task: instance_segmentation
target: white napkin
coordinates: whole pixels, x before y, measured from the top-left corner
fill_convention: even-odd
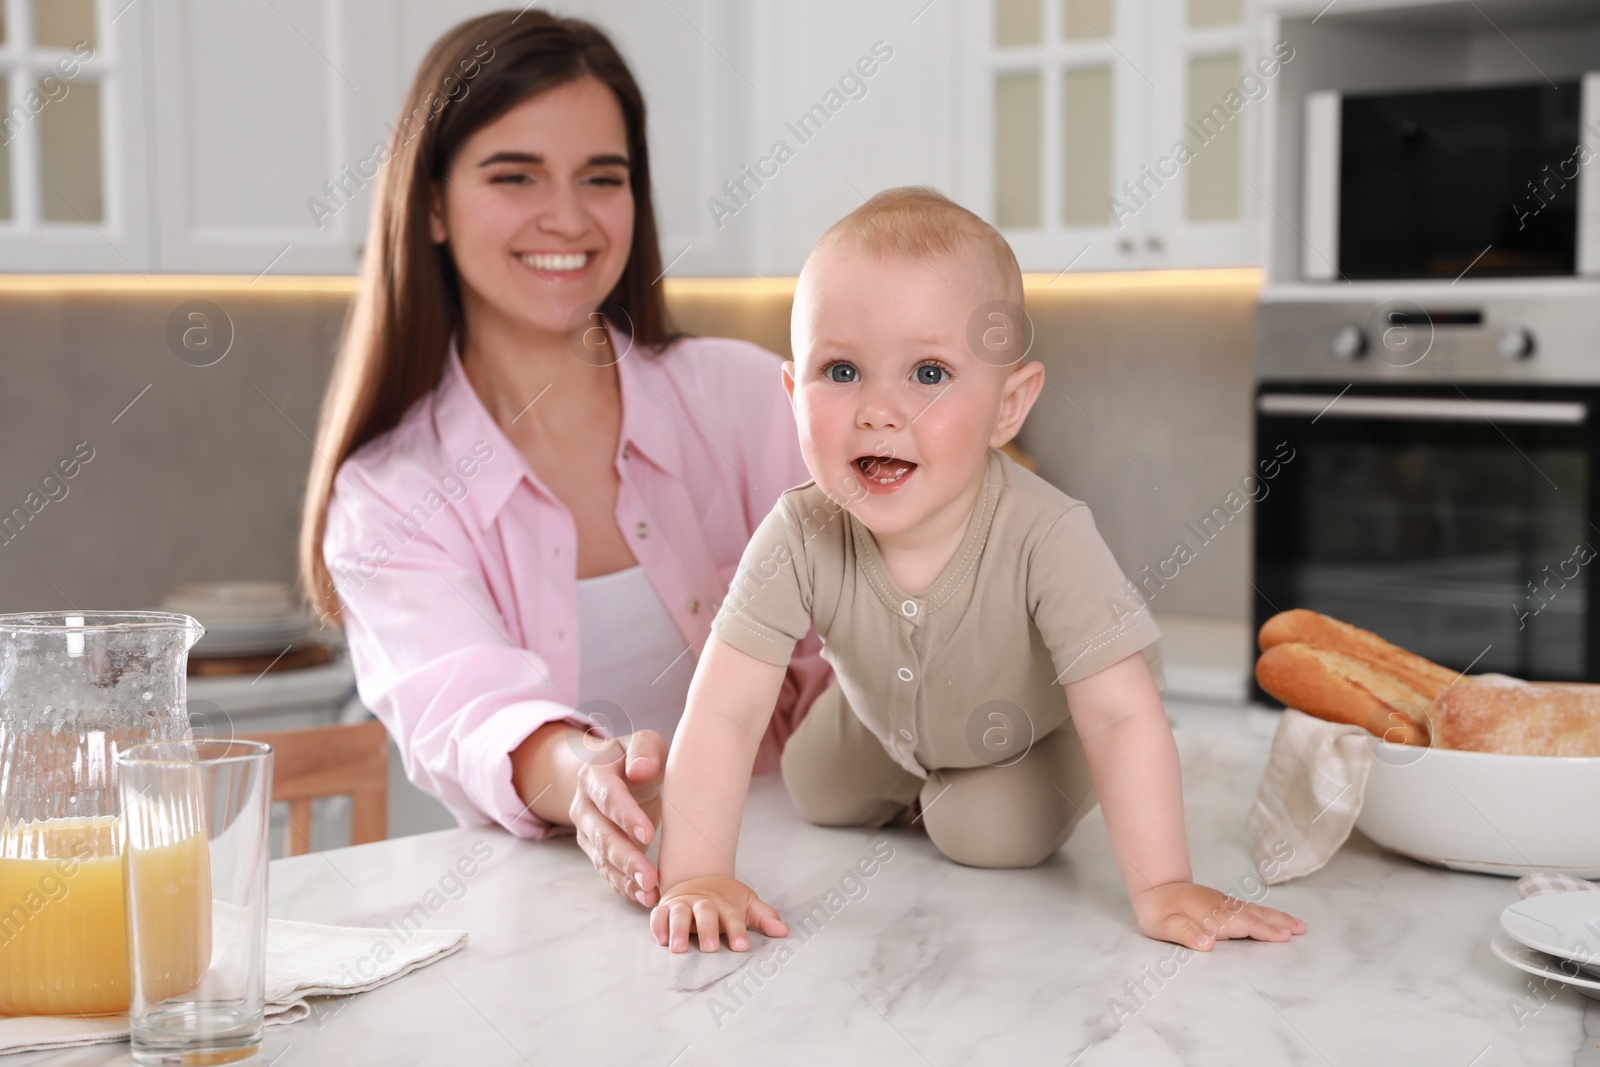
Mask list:
[[[1522,899],[1559,892],[1600,890],[1600,884],[1584,879],[1556,872],[1546,872],[1540,871],[1521,877],[1517,883],[1519,898]]]
[[[1283,713],[1274,737],[1270,757],[1247,821],[1258,869],[1268,884],[1278,884],[1320,870],[1347,839],[1361,809],[1364,790],[1373,758],[1372,736],[1364,727],[1329,722],[1290,708]],[[1285,844],[1293,850],[1287,859],[1282,859]]]
[[[266,951],[265,1014],[267,1024],[296,1022],[308,1017],[312,1010],[307,997],[354,994],[374,989],[456,952],[468,942],[466,931],[418,929],[413,931],[326,926],[283,920],[268,920]],[[126,1014],[88,1018],[61,1016],[0,1016],[0,1055],[126,1040],[130,1032]]]

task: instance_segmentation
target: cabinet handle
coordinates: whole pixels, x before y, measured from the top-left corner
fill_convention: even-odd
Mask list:
[[[1134,241],[1130,238],[1123,238],[1118,241],[1118,249],[1124,254],[1132,255],[1135,250],[1135,246]]]
[[[1164,251],[1164,241],[1158,236],[1149,236],[1146,241],[1147,249],[1152,252],[1158,253]]]

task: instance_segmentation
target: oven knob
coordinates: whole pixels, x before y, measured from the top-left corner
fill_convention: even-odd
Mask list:
[[[1496,343],[1499,354],[1508,361],[1513,361],[1528,358],[1533,354],[1535,347],[1534,337],[1527,328],[1520,326],[1511,326],[1500,332]]]
[[[1342,360],[1352,360],[1360,358],[1367,352],[1367,338],[1360,327],[1353,325],[1345,325],[1337,330],[1333,337],[1331,345],[1333,353]]]

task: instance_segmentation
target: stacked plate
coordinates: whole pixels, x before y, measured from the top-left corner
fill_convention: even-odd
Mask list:
[[[243,657],[275,655],[316,641],[313,620],[298,602],[288,584],[265,582],[220,582],[177,586],[162,600],[162,610],[191,615],[206,628],[206,633],[190,652],[192,658]]]
[[[1573,986],[1584,995],[1600,1001],[1600,891],[1579,890],[1549,893],[1524,899],[1507,907],[1501,914],[1501,930],[1491,939],[1491,950],[1502,960],[1527,973]]]

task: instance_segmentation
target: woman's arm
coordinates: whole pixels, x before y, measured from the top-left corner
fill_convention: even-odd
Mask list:
[[[511,753],[545,725],[564,721],[579,729],[587,722],[563,700],[551,679],[549,666],[539,652],[515,645],[455,515],[444,511],[403,542],[393,531],[408,521],[406,512],[347,466],[339,476],[323,548],[341,603],[345,630],[363,701],[383,721],[399,747],[408,777],[466,821],[493,820],[519,836],[539,839],[563,829],[544,815],[544,800],[555,799],[560,782],[537,805],[530,805],[514,786]],[[371,548],[383,542],[388,551],[380,556]]]

